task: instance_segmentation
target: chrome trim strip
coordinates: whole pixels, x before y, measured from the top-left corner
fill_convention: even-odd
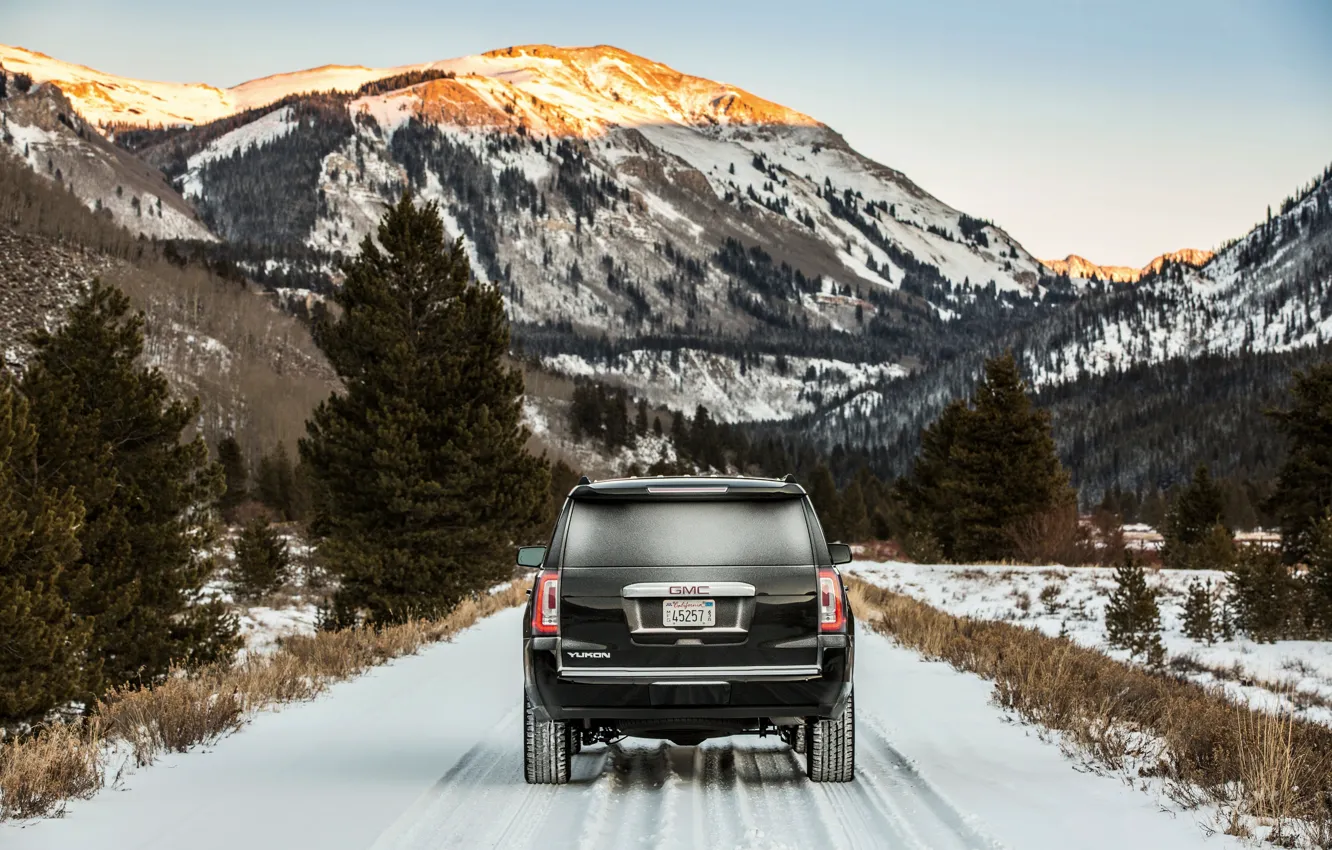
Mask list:
[[[630,630],[633,636],[644,635],[676,635],[682,637],[688,637],[698,635],[741,635],[749,633],[747,629],[738,627],[662,627],[658,628],[643,628]]]
[[[728,487],[724,486],[697,486],[687,487],[673,486],[661,487],[647,486],[647,492],[651,494],[722,494],[728,492]]]
[[[615,667],[573,668],[561,666],[558,675],[563,678],[584,679],[640,679],[648,681],[671,680],[688,680],[700,677],[719,677],[723,679],[755,680],[766,679],[799,679],[818,678],[823,674],[819,665],[801,665],[795,666],[700,667],[686,668],[637,668]]]
[[[754,585],[742,582],[673,581],[675,582],[645,582],[632,584],[622,587],[622,598],[645,598],[652,597],[673,598],[710,597],[754,597],[756,592]],[[676,588],[683,592],[671,593],[671,588]]]
[[[718,680],[688,680],[686,681],[661,681],[650,683],[654,685],[683,686],[720,686],[729,685],[729,682]]]

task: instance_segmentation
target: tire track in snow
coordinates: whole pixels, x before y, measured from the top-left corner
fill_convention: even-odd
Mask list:
[[[867,806],[875,808],[916,834],[922,848],[954,846],[968,850],[992,850],[1000,845],[974,828],[969,819],[943,798],[891,744],[881,721],[870,712],[862,712],[858,718],[857,741],[857,782],[847,786],[827,786],[827,790],[855,795]]]
[[[712,740],[697,748],[632,738],[620,744],[591,746],[573,758],[571,782],[564,786],[529,786],[522,781],[521,711],[505,716],[378,839],[373,850],[441,850],[445,848],[543,848],[569,846],[585,850],[640,847],[668,850],[680,848],[798,848],[820,846],[906,850],[991,850],[999,845],[976,832],[893,748],[881,724],[864,711],[858,729],[857,780],[848,784],[814,784],[804,776],[802,759],[774,739],[739,738]]]

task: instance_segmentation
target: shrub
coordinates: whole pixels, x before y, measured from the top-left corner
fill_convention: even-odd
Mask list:
[[[37,733],[0,742],[0,819],[40,817],[58,812],[66,799],[91,797],[105,781],[101,760],[104,743],[126,743],[139,765],[150,764],[160,753],[183,751],[236,730],[250,713],[268,706],[315,697],[334,682],[357,675],[375,664],[418,651],[425,644],[445,640],[484,617],[524,603],[527,584],[516,580],[495,593],[465,598],[441,619],[412,621],[379,629],[364,627],[290,638],[272,655],[247,656],[239,665],[212,665],[194,671],[175,669],[160,683],[150,687],[114,689],[96,706],[93,715],[71,724],[40,729]]]
[[[235,559],[230,573],[231,583],[238,598],[245,600],[256,600],[271,594],[288,580],[290,569],[290,560],[286,543],[266,520],[260,518],[252,521],[245,526],[234,544]]]
[[[1255,546],[1244,547],[1228,575],[1237,628],[1261,643],[1299,636],[1303,632],[1302,599],[1304,595],[1300,581],[1291,567],[1283,563],[1279,552]]]
[[[1019,519],[1010,531],[1017,560],[1026,563],[1041,565],[1053,564],[1076,565],[1095,563],[1099,560],[1098,547],[1089,530],[1080,523],[1076,505],[1069,503]]]
[[[1052,582],[1046,584],[1041,590],[1038,597],[1042,603],[1047,614],[1052,615],[1057,612],[1061,588],[1059,584]]]
[[[996,702],[1031,722],[1061,732],[1064,744],[1103,766],[1120,771],[1150,753],[1153,774],[1166,780],[1168,792],[1190,809],[1202,800],[1222,806],[1224,815],[1240,824],[1246,816],[1275,822],[1283,835],[1299,834],[1309,846],[1326,846],[1332,827],[1332,731],[1327,727],[1236,705],[1194,683],[1116,661],[1095,650],[1015,624],[951,616],[919,601],[849,578],[849,595],[858,620],[927,656],[994,680]]]
[[[30,736],[0,742],[0,819],[38,817],[60,809],[67,799],[88,798],[103,785],[100,726],[96,720],[44,727]]]
[[[1142,656],[1151,666],[1158,666],[1164,662],[1164,648],[1161,641],[1160,617],[1156,591],[1148,587],[1142,566],[1131,555],[1127,555],[1115,571],[1116,587],[1111,593],[1105,617],[1107,639],[1111,646],[1128,650],[1131,657]]]
[[[1210,644],[1215,642],[1217,634],[1214,598],[1211,582],[1204,584],[1195,580],[1189,585],[1183,607],[1183,621],[1185,634],[1192,639]]]

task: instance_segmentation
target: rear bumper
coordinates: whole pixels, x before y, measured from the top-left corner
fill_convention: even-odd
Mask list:
[[[558,669],[557,650],[547,641],[524,640],[525,690],[539,720],[607,721],[622,720],[667,720],[675,718],[741,720],[777,717],[832,717],[839,713],[852,689],[853,643],[849,636],[833,636],[820,649],[820,664],[807,667],[701,668],[624,669],[620,668]]]

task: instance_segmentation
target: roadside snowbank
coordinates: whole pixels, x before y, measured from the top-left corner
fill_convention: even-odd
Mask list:
[[[850,565],[850,571],[873,583],[910,596],[954,615],[1014,622],[1053,635],[1064,633],[1081,645],[1097,649],[1122,661],[1128,655],[1105,644],[1104,613],[1114,581],[1112,568],[939,565],[859,561]],[[1183,632],[1182,605],[1190,581],[1225,583],[1224,572],[1201,570],[1150,570],[1148,584],[1158,589],[1164,643],[1174,666],[1191,680],[1222,690],[1230,699],[1256,708],[1294,710],[1299,718],[1332,725],[1332,642],[1286,641],[1264,644],[1241,638],[1208,645],[1188,638]]]

